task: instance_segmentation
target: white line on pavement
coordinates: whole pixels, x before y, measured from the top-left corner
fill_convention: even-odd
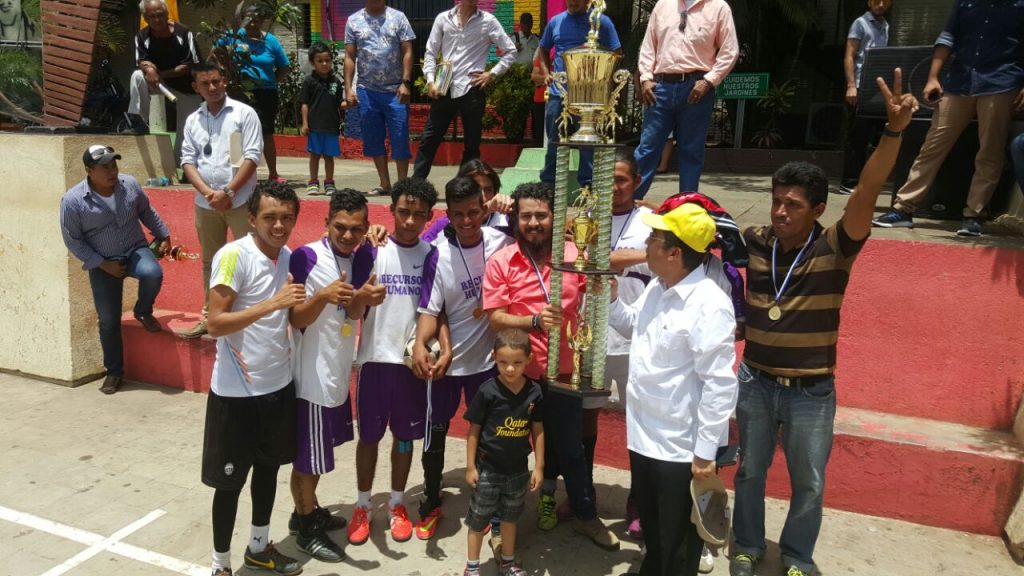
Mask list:
[[[121,540],[167,513],[157,509],[107,537],[26,513],[0,506],[0,519],[31,528],[83,544],[89,547],[68,560],[44,573],[42,576],[58,576],[65,573],[101,552],[107,551],[134,560],[162,568],[174,572],[191,576],[207,576],[208,568],[125,543]]]

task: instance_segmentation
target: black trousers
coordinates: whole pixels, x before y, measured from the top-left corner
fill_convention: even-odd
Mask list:
[[[545,120],[546,106],[545,102],[533,102],[531,107],[532,127],[532,140],[534,147],[543,147],[544,142]]]
[[[703,542],[690,518],[693,503],[690,493],[690,484],[692,476],[691,463],[670,462],[653,459],[630,451],[632,491],[638,508],[647,551],[640,570],[641,576],[696,576],[698,571]]]
[[[464,95],[455,99],[445,95],[432,103],[428,117],[414,163],[413,177],[427,178],[431,170],[433,161],[439,146],[457,114],[462,117],[464,152],[460,163],[464,164],[470,160],[479,158],[482,133],[482,121],[486,103],[484,92],[479,88],[472,88]]]

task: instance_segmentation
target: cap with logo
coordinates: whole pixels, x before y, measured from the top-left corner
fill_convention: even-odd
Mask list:
[[[83,156],[83,162],[86,167],[92,167],[98,165],[105,165],[122,158],[121,155],[115,153],[114,148],[99,144],[95,144],[88,147]]]
[[[648,213],[640,215],[643,223],[656,230],[666,231],[671,233],[688,246],[697,252],[702,253],[707,251],[709,246],[715,238],[716,230],[715,222],[704,208],[692,203],[684,203],[663,215]]]

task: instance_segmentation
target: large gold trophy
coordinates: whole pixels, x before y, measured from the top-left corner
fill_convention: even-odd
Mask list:
[[[557,145],[554,218],[554,231],[564,230],[568,220],[579,256],[572,262],[565,262],[564,242],[553,241],[552,262],[564,264],[552,267],[561,273],[552,275],[551,302],[560,302],[564,274],[583,274],[587,276],[587,291],[580,301],[576,325],[567,325],[564,333],[555,327],[549,331],[548,378],[550,391],[580,396],[607,395],[611,392],[603,385],[607,343],[609,297],[610,259],[615,127],[621,121],[616,111],[619,95],[632,76],[625,70],[614,70],[620,56],[597,45],[605,4],[604,0],[590,0],[590,30],[584,46],[562,53],[566,71],[553,74],[553,82],[563,95],[560,119],[560,141]],[[594,171],[592,186],[582,188],[570,207],[569,162],[570,148],[594,148]],[[574,372],[564,381],[558,377],[561,337],[566,337],[573,354]],[[579,128],[570,135],[571,127],[577,124]]]

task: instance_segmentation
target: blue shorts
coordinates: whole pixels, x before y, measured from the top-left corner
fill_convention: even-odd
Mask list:
[[[408,106],[400,103],[396,92],[380,92],[358,88],[358,94],[363,142],[363,152],[366,157],[384,156],[386,152],[384,142],[386,130],[391,146],[391,158],[395,160],[408,160],[412,158],[409,146],[408,123]]]
[[[340,157],[339,133],[315,132],[311,131],[307,137],[307,151],[311,154],[330,157]]]

